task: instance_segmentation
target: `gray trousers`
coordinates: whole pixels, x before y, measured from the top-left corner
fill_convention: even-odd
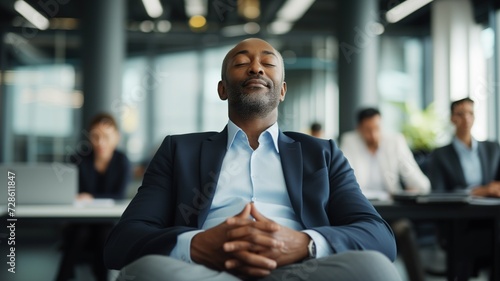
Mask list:
[[[397,270],[387,257],[377,252],[371,251],[351,251],[318,259],[313,259],[300,263],[284,266],[273,270],[271,274],[259,281],[302,281],[309,280],[320,281],[324,280],[345,281],[401,281]],[[116,281],[186,281],[190,280],[217,281],[239,281],[240,279],[226,272],[219,272],[197,264],[191,264],[168,257],[169,256],[151,255],[139,259],[133,262],[122,269]]]

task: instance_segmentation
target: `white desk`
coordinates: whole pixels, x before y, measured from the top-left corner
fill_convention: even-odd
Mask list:
[[[119,219],[130,201],[120,201],[115,203],[112,205],[88,205],[84,206],[80,205],[17,205],[15,209],[15,218],[20,219],[26,218],[33,219],[57,219],[55,218],[70,219]],[[7,217],[7,205],[0,205],[0,217]]]

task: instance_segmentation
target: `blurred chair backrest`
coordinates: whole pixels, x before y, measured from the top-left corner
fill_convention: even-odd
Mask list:
[[[0,190],[0,205],[7,205],[8,201],[9,181],[8,174],[12,171],[15,175],[15,189],[9,188],[15,191],[15,199],[16,205],[26,205],[69,204],[73,204],[78,190],[78,170],[75,164],[59,163],[39,163],[33,164],[17,163],[11,164],[0,164],[0,186],[5,187]]]

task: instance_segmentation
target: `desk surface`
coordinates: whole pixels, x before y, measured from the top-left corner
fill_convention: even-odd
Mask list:
[[[21,219],[26,218],[34,219],[39,218],[47,219],[58,218],[105,218],[116,219],[120,218],[125,209],[128,205],[130,201],[121,201],[110,205],[31,205],[18,205],[15,209],[15,218]],[[0,205],[0,216],[7,216],[7,205]]]
[[[419,219],[434,219],[438,220],[443,219],[468,219],[483,218],[500,219],[500,205],[467,204],[443,203],[424,204],[392,202],[380,202],[374,201],[373,204],[382,217],[387,220],[391,220],[400,218]]]
[[[373,205],[384,219],[395,219],[405,217],[413,219],[443,219],[466,218],[500,218],[500,205],[451,204],[418,204],[380,201],[373,201]],[[120,218],[123,212],[128,205],[130,201],[118,201],[111,205],[88,205],[84,206],[80,205],[18,205],[15,209],[16,218]],[[7,205],[0,205],[0,216],[7,216]]]

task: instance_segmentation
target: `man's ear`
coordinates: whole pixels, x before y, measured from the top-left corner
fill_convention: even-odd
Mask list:
[[[282,85],[280,95],[280,100],[282,103],[285,99],[286,94],[287,90],[287,86],[286,82],[283,82]]]
[[[228,98],[226,89],[225,82],[221,80],[221,81],[218,82],[218,93],[221,100],[227,100]]]

